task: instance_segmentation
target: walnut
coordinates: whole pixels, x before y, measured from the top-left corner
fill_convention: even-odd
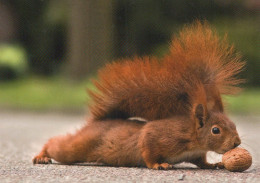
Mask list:
[[[223,155],[222,160],[223,163],[225,168],[230,171],[235,172],[241,172],[246,170],[251,166],[252,162],[252,157],[249,152],[245,149],[241,148],[236,148],[227,152]]]

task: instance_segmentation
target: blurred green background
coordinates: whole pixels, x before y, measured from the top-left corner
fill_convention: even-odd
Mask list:
[[[197,19],[208,20],[221,36],[228,32],[230,43],[234,43],[238,51],[242,53],[243,59],[247,61],[246,67],[239,77],[244,78],[248,81],[241,86],[245,89],[237,96],[224,96],[229,112],[251,114],[260,114],[260,80],[259,73],[260,69],[259,38],[259,18],[260,2],[255,0],[174,0],[68,0],[0,0],[0,110],[10,109],[15,110],[83,112],[89,100],[85,89],[92,86],[89,78],[95,78],[97,70],[106,63],[116,59],[136,56],[153,55],[158,57],[167,52],[169,43],[173,33],[177,32],[183,25]]]

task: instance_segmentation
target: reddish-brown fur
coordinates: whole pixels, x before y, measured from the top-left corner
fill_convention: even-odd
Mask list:
[[[206,163],[206,151],[214,151],[219,153],[223,153],[235,147],[241,143],[234,124],[230,121],[221,113],[208,113],[200,103],[193,109],[194,113],[189,116],[177,116],[173,118],[148,122],[117,120],[96,121],[95,123],[89,123],[79,131],[73,135],[69,135],[57,137],[50,139],[44,147],[40,154],[33,159],[33,163],[40,164],[46,164],[51,163],[51,159],[66,164],[85,162],[97,162],[115,166],[144,166],[155,169],[171,169],[172,165],[182,162],[190,162],[201,168],[211,168],[222,167],[221,163],[213,164]],[[212,127],[219,127],[221,134],[212,134]]]
[[[201,95],[207,95],[208,110],[223,111],[223,106],[220,94],[231,94],[237,91],[236,85],[242,81],[234,76],[240,71],[245,62],[240,62],[240,56],[234,52],[233,46],[230,46],[225,39],[221,40],[213,30],[205,23],[196,22],[190,26],[185,27],[172,41],[170,48],[170,53],[161,59],[147,57],[111,63],[99,71],[99,80],[94,82],[98,91],[89,91],[93,101],[90,107],[91,113],[96,120],[120,118],[125,119],[135,116],[142,117],[150,120],[159,119],[179,114],[185,114],[189,113],[194,100],[198,100]]]
[[[155,169],[171,169],[172,165],[183,161],[190,162],[201,168],[211,168],[222,167],[221,163],[215,164],[206,163],[206,151],[213,151],[223,153],[235,147],[241,143],[235,126],[224,114],[221,94],[229,94],[233,93],[235,85],[242,81],[234,77],[240,71],[244,64],[225,40],[220,40],[207,24],[197,22],[192,25],[183,29],[178,37],[173,39],[169,54],[160,60],[147,57],[108,64],[105,68],[100,70],[99,75],[100,80],[95,82],[98,91],[90,93],[93,99],[91,107],[92,118],[87,125],[73,135],[54,137],[47,142],[40,153],[33,159],[33,163],[40,164],[51,163],[51,159],[66,164],[70,164],[82,162],[98,162],[115,166],[144,166]],[[126,120],[135,116],[146,118],[148,122]],[[214,135],[213,128],[219,129],[220,133]]]

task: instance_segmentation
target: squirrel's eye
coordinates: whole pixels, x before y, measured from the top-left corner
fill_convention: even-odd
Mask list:
[[[212,128],[212,133],[215,134],[219,134],[220,132],[219,128],[215,127]]]

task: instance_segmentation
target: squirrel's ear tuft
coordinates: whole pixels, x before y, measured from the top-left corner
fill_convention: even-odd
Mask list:
[[[204,126],[205,120],[206,119],[205,108],[202,104],[198,104],[195,108],[195,117],[197,122],[198,120],[197,126],[198,124],[198,128],[200,128]]]

